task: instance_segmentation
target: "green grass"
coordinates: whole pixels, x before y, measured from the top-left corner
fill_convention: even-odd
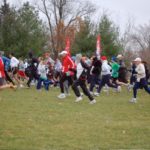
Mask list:
[[[23,89],[15,91],[10,90],[0,91],[0,150],[90,150],[113,149],[150,149],[150,96],[143,91],[140,91],[138,95],[138,104],[131,104],[127,101],[132,97],[132,93],[128,93],[125,89],[123,93],[117,93],[111,92],[108,96],[103,91],[100,97],[96,98],[98,104],[94,105],[89,105],[88,99],[84,96],[84,101],[77,104],[74,102],[75,98],[73,93],[65,101],[59,100],[55,97],[59,94],[59,89],[52,89],[48,92],[45,91],[39,92],[34,89],[30,90],[26,89]]]

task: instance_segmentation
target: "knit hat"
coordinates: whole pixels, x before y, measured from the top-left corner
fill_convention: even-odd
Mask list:
[[[110,59],[114,62],[117,62],[117,58],[114,56]]]
[[[107,60],[107,57],[106,56],[102,56],[101,59],[101,60],[105,61],[103,60]]]

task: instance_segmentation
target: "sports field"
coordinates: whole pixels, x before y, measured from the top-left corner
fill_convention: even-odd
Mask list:
[[[79,103],[75,103],[75,97],[73,93],[65,100],[60,100],[56,98],[59,93],[59,89],[52,89],[48,92],[44,91],[39,92],[34,89],[20,89],[16,91],[8,90],[0,91],[0,150],[82,150],[125,149],[150,149],[150,96],[143,91],[139,92],[137,104],[132,104],[128,102],[132,93],[128,93],[125,88],[121,93],[116,93],[111,90],[108,96],[104,91],[100,96],[96,98],[97,102],[95,105],[90,105],[88,100],[84,95],[84,100]]]

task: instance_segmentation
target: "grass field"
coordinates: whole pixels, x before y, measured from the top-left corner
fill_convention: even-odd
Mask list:
[[[79,103],[74,103],[75,97],[73,93],[65,101],[59,100],[55,97],[59,94],[59,89],[52,89],[48,92],[44,91],[39,92],[34,89],[19,89],[21,90],[14,91],[10,90],[0,91],[0,150],[86,150],[121,149],[150,149],[150,96],[143,91],[140,91],[137,104],[131,104],[127,101],[133,96],[124,89],[124,92],[120,93],[111,92],[108,96],[103,91],[100,97],[96,98],[97,102],[95,105],[89,105],[88,99],[85,96],[83,101]]]

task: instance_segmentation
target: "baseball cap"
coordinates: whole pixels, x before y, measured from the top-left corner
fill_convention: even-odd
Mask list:
[[[69,54],[68,53],[68,52],[64,50],[65,51],[60,52],[59,55]]]
[[[117,59],[120,58],[124,57],[120,54],[118,56],[117,54]]]
[[[133,61],[137,62],[141,62],[142,60],[142,59],[138,57],[139,58],[137,58]]]

